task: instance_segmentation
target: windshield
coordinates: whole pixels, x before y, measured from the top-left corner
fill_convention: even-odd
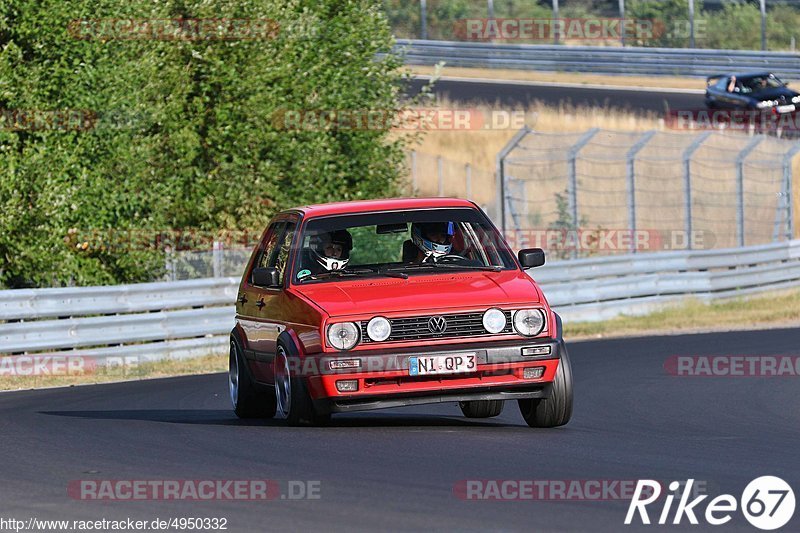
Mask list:
[[[741,81],[742,92],[747,93],[757,93],[769,89],[784,87],[784,83],[779,79],[770,73],[769,75],[757,76],[750,78],[746,78]]]
[[[479,210],[466,208],[450,208],[385,212],[312,218],[303,226],[292,274],[292,283],[311,283],[351,277],[385,276],[400,277],[435,271],[472,270],[499,270],[517,268],[511,252],[485,216]]]

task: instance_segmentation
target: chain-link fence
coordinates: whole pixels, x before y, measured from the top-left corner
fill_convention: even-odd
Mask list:
[[[627,3],[622,0],[482,0],[423,0],[410,2],[403,0],[383,0],[383,6],[394,34],[403,39],[516,42],[538,44],[564,44],[610,46],[633,46],[757,50],[795,50],[800,34],[800,0],[727,0],[683,1],[645,0]]]
[[[592,129],[583,133],[552,134],[524,131],[511,142],[500,164],[502,204],[498,201],[499,224],[517,248],[558,239],[565,256],[574,257],[599,254],[676,249],[722,248],[753,245],[784,240],[794,234],[792,195],[792,164],[800,144],[766,135],[748,136],[713,132],[687,133],[652,131],[641,133]],[[567,237],[574,239],[572,245],[563,246]]]
[[[792,178],[800,169],[800,143],[770,136],[712,132],[621,132],[595,129],[574,133],[542,133],[523,128],[497,157],[497,166],[494,172],[431,154],[411,151],[408,156],[407,195],[424,197],[445,196],[474,200],[501,229],[512,248],[544,247],[551,257],[563,259],[634,252],[723,248],[758,245],[800,237],[793,218],[800,194],[792,189]],[[252,248],[230,247],[217,243],[211,250],[180,251],[167,257],[166,280],[175,280],[242,275]]]

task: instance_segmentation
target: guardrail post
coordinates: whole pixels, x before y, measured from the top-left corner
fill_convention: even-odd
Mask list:
[[[695,48],[695,42],[694,19],[695,12],[694,7],[694,0],[688,0],[689,23],[690,29],[690,37],[689,48]]]
[[[466,199],[471,199],[472,195],[472,175],[471,166],[468,162],[465,166],[465,191]]]
[[[223,276],[222,269],[223,247],[223,243],[218,241],[214,241],[212,247],[212,259],[213,277],[218,278]]]
[[[620,24],[621,30],[620,35],[621,40],[621,44],[624,48],[625,44],[625,35],[624,30],[621,29],[625,27],[624,21],[625,17],[625,0],[618,0],[619,10],[619,14],[621,22]]]
[[[437,168],[438,190],[438,196],[440,197],[444,196],[444,189],[443,166],[443,160],[442,156],[437,156]]]
[[[554,44],[559,44],[559,33],[557,29],[557,24],[559,16],[559,0],[552,0],[552,13],[553,21],[550,27],[553,34],[553,40]]]
[[[411,195],[415,197],[418,193],[417,180],[417,154],[415,150],[412,150],[410,155],[411,159],[411,168],[412,188]]]
[[[487,0],[487,15],[488,19],[494,19],[494,9],[493,0]]]
[[[794,210],[792,161],[795,156],[800,150],[800,145],[795,145],[785,155],[783,159],[783,172],[784,184],[783,197],[785,204],[785,211],[787,219],[786,224],[786,239],[791,241],[794,237]]]
[[[576,228],[579,223],[578,213],[577,190],[577,181],[576,160],[579,152],[591,139],[596,134],[600,131],[599,128],[592,128],[579,138],[577,142],[571,146],[568,152],[568,206],[572,220],[572,223]],[[573,258],[577,256],[577,249],[573,249],[571,253]]]
[[[745,247],[745,236],[744,232],[745,228],[744,219],[744,173],[743,168],[745,159],[757,146],[764,138],[761,134],[752,139],[738,155],[736,159],[737,195],[737,241],[739,247]]]
[[[767,39],[766,26],[767,22],[766,15],[766,0],[760,0],[761,29],[761,47],[762,51],[767,51]]]
[[[682,156],[684,169],[685,214],[685,226],[687,249],[691,250],[693,245],[692,197],[691,174],[691,158],[694,153],[711,134],[711,131],[706,131],[701,134],[687,147]]]
[[[426,0],[420,0],[420,40],[427,40],[427,9]]]
[[[635,192],[635,159],[636,155],[649,141],[655,135],[656,131],[648,131],[631,147],[626,156],[627,181],[629,229],[631,236],[631,253],[636,253],[636,243],[638,242],[635,235],[636,229],[636,215]]]
[[[498,154],[496,158],[497,205],[497,215],[500,219],[500,226],[504,236],[506,229],[506,194],[505,171],[505,160],[508,155],[521,141],[527,134],[532,133],[532,130],[527,125],[522,127]]]

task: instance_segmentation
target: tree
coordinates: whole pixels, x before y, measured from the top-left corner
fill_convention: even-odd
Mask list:
[[[381,110],[391,115],[399,110],[402,93],[400,59],[389,53],[393,42],[385,16],[373,2],[332,0],[223,0],[213,4],[200,0],[154,2],[147,0],[0,0],[0,109],[4,110],[0,143],[0,283],[12,287],[131,282],[150,280],[164,268],[163,249],[150,236],[173,230],[262,229],[273,212],[294,204],[392,196],[404,161],[405,138],[386,129],[350,129],[337,126],[286,131],[273,117],[285,111]],[[238,19],[257,29],[264,20],[277,22],[277,32],[254,32],[249,39],[184,39],[122,38],[134,35],[128,26],[108,22],[119,18],[144,28],[142,21],[185,19]],[[77,126],[64,125],[52,117],[70,112],[88,118]],[[35,115],[41,127],[13,123],[15,116]],[[126,242],[129,229],[138,231],[135,242]]]

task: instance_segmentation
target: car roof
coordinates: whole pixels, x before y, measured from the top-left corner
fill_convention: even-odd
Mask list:
[[[433,208],[475,208],[474,204],[467,200],[456,198],[447,198],[438,197],[434,198],[401,198],[339,202],[308,205],[294,208],[286,211],[301,211],[306,218],[334,215],[364,213],[380,211],[390,211]]]
[[[731,76],[735,76],[739,79],[747,79],[755,77],[759,77],[768,76],[772,74],[771,72],[759,72],[737,73],[729,73],[722,74],[717,74],[709,76],[705,79],[709,80],[722,78],[726,77],[730,78]]]
[[[749,72],[751,73],[747,73],[731,74],[731,76],[736,76],[738,80],[739,79],[746,79],[756,77],[763,77],[768,76],[772,73],[768,72]]]

